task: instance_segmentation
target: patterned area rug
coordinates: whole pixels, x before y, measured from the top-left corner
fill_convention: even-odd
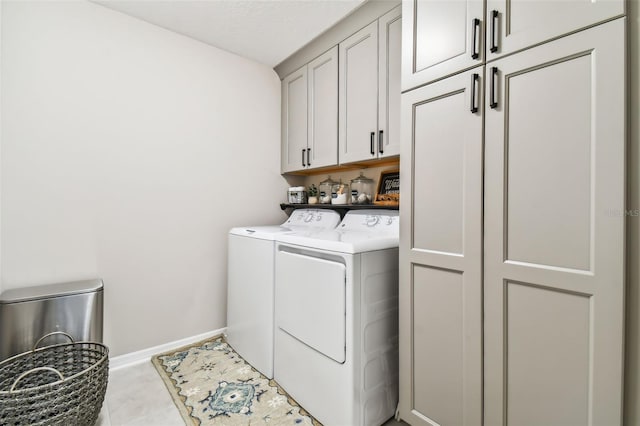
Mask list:
[[[223,336],[218,336],[202,342],[167,353],[154,356],[152,362],[161,376],[187,425],[307,425],[322,426],[313,418],[278,386],[276,382],[268,379],[250,365],[235,352],[225,340]]]

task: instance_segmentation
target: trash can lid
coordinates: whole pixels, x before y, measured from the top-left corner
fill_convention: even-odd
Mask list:
[[[12,289],[6,290],[0,294],[0,304],[5,304],[21,302],[74,295],[93,292],[102,291],[103,287],[103,283],[102,279],[93,279],[80,281],[51,284],[28,287]]]

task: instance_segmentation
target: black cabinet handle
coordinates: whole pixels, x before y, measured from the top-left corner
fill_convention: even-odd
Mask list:
[[[375,136],[375,132],[371,132],[370,137],[370,151],[371,155],[375,155],[374,140]]]
[[[471,77],[471,104],[470,109],[471,113],[475,113],[478,112],[478,106],[477,97],[476,92],[477,94],[478,88],[479,74],[475,73],[473,73]]]
[[[498,75],[498,68],[496,67],[492,67],[491,70],[491,76],[490,99],[490,108],[493,109],[497,108],[498,104],[496,91],[497,89],[497,84],[496,79]]]
[[[378,150],[380,154],[383,154],[384,152],[383,147],[384,149],[383,138],[383,130],[380,130],[379,133],[378,146]]]
[[[497,10],[492,10],[491,15],[491,42],[490,51],[493,53],[497,52],[498,48],[497,39],[498,23],[498,19],[499,15]]]
[[[311,148],[308,148],[307,151],[307,166],[311,166],[310,157]]]
[[[472,22],[472,53],[471,55],[472,59],[479,59],[479,47],[478,45],[480,29],[480,20],[476,17]]]
[[[302,152],[302,166],[304,167],[306,166],[305,161],[305,155],[306,149],[303,149]]]

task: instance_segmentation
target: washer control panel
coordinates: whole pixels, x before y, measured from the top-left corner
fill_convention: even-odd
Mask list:
[[[291,215],[284,225],[287,226],[306,227],[310,227],[326,229],[334,229],[340,222],[340,215],[335,211],[331,210],[309,209],[297,209],[292,212]]]

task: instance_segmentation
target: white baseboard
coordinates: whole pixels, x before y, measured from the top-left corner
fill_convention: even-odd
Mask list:
[[[222,334],[226,331],[226,327],[220,329],[211,331],[160,345],[134,352],[113,357],[109,359],[109,367],[111,371],[149,361],[153,355],[169,351],[173,349],[188,345],[217,335]]]

